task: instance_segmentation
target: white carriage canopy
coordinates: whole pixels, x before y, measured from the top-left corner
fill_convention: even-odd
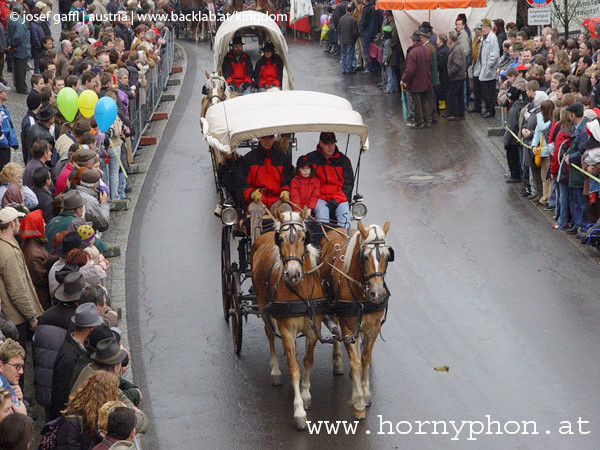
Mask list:
[[[235,150],[240,143],[247,140],[273,134],[329,131],[356,135],[360,137],[361,151],[368,150],[368,127],[364,124],[360,113],[354,111],[349,101],[340,97],[319,92],[307,91],[273,91],[246,95],[221,102],[210,107],[201,122],[202,133],[210,146],[226,154]]]
[[[282,58],[285,70],[283,72],[282,89],[287,90],[293,89],[293,80],[291,72],[288,65],[288,53],[287,44],[285,38],[276,22],[266,14],[256,11],[245,11],[241,12],[237,12],[228,17],[220,26],[215,36],[214,47],[214,70],[218,71],[221,67],[225,56],[228,52],[230,43],[236,32],[243,28],[250,27],[259,28],[266,33],[276,49],[276,53]],[[256,60],[252,62],[256,65]]]

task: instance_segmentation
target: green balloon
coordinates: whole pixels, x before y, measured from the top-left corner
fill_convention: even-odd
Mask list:
[[[69,87],[66,87],[61,89],[57,96],[57,106],[59,110],[68,122],[72,122],[76,116],[78,109],[78,101],[79,101],[77,93],[75,90]]]

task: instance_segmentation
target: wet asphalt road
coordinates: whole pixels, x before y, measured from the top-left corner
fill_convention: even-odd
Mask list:
[[[441,123],[430,130],[408,131],[399,115],[399,97],[381,94],[367,74],[341,76],[337,59],[321,52],[317,45],[290,41],[290,59],[297,89],[317,90],[347,97],[369,126],[371,150],[364,157],[360,188],[370,208],[366,223],[393,222],[387,241],[396,249],[396,262],[389,267],[387,279],[392,295],[388,320],[375,347],[371,377],[373,403],[355,435],[313,435],[295,430],[292,415],[292,392],[285,361],[277,343],[285,385],[277,388],[270,386],[267,341],[260,321],[252,316],[244,329],[242,357],[234,356],[229,328],[222,319],[220,285],[220,223],[212,214],[216,201],[210,158],[198,127],[203,72],[212,68],[212,53],[206,44],[183,43],[188,56],[188,69],[182,91],[142,191],[131,232],[127,264],[128,311],[136,382],[144,389],[143,406],[154,422],[143,447],[153,449],[323,448],[424,449],[455,448],[500,449],[600,449],[600,358],[600,320],[598,270],[527,201],[502,180],[503,170],[482,143],[474,139],[466,123]],[[331,375],[330,347],[318,345],[312,377],[312,408],[308,420],[352,420],[350,378]],[[535,421],[538,435],[480,435],[468,442],[468,423],[457,437],[449,421],[482,421],[487,428],[487,415],[501,423]],[[380,434],[380,420],[412,422],[412,434]],[[416,421],[447,421],[448,435],[432,435],[433,425],[424,424],[420,435]],[[434,183],[407,183],[406,176],[422,173],[435,174]],[[316,135],[299,137],[300,155],[314,149]],[[561,421],[572,421],[575,434],[559,436]],[[579,433],[577,418],[592,422],[581,427],[585,435]],[[433,367],[449,365],[449,373],[433,371]],[[401,423],[398,431],[407,432],[409,424]],[[516,424],[508,424],[507,432],[515,431]],[[483,430],[495,433],[497,424]]]

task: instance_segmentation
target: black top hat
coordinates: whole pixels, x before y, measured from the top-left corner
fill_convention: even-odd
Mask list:
[[[111,337],[102,340],[97,344],[95,353],[90,356],[92,360],[100,364],[111,366],[121,364],[126,357],[126,353],[120,346],[115,337]]]
[[[65,278],[64,282],[58,287],[54,295],[57,300],[64,302],[70,302],[79,300],[82,292],[86,285],[83,275],[79,272],[73,272],[68,274]]]
[[[88,247],[90,243],[83,241],[77,232],[69,232],[63,237],[63,241],[56,247],[56,252],[59,257],[65,258],[69,251],[75,249],[80,249]]]
[[[321,132],[319,138],[322,143],[327,144],[333,143],[337,142],[336,138],[335,133],[331,132]]]
[[[58,111],[48,104],[46,104],[42,106],[37,115],[38,120],[43,121],[47,121],[56,116],[57,112]]]
[[[238,44],[243,45],[242,37],[240,36],[234,36],[232,41],[232,45],[234,45]]]
[[[274,46],[271,42],[267,42],[263,47],[263,52],[268,52],[266,51],[274,52]]]

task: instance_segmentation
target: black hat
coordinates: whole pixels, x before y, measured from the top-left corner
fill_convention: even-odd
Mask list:
[[[34,91],[33,91],[28,95],[26,102],[27,100],[27,105],[28,109],[33,111],[37,108],[42,104],[42,100],[40,94]]]
[[[268,52],[266,51],[274,52],[275,49],[273,44],[271,42],[267,42],[263,47],[263,52]]]
[[[105,339],[114,337],[114,335],[110,328],[106,324],[102,324],[93,330],[85,341],[85,345],[89,355],[96,351],[96,347],[99,342]]]
[[[523,95],[523,91],[519,89],[515,86],[512,86],[508,89],[507,94],[507,98],[511,100],[513,102],[515,101]]]
[[[88,247],[90,243],[83,241],[77,232],[70,232],[64,235],[62,242],[56,247],[56,252],[59,257],[65,258],[69,251],[75,249],[82,249]]]
[[[310,163],[307,155],[303,155],[298,158],[296,166],[298,168],[311,165],[311,163]]]
[[[71,302],[79,300],[82,292],[86,285],[83,275],[79,272],[73,272],[68,274],[65,278],[63,283],[57,289],[54,295],[56,299],[62,302]]]
[[[57,112],[57,110],[53,108],[50,104],[46,104],[42,106],[37,115],[38,120],[43,121],[47,121],[56,116]]]
[[[431,32],[433,29],[429,22],[425,21],[421,24],[420,28],[424,29],[425,30]]]
[[[331,132],[321,132],[320,135],[319,140],[324,144],[336,143],[337,142],[336,138],[335,133]]]
[[[114,337],[104,339],[97,343],[95,353],[91,354],[91,359],[95,362],[105,365],[112,366],[122,363],[126,356],[126,352],[123,350],[115,337]]]
[[[576,117],[582,117],[584,109],[583,104],[579,102],[575,102],[567,107],[566,111],[574,113]]]
[[[415,30],[411,36],[411,40],[416,42],[420,42],[421,40],[421,35],[419,31],[417,30],[416,32]]]
[[[238,35],[239,36],[234,36],[233,40],[232,41],[232,45],[234,45],[238,44],[243,45],[242,37]]]

